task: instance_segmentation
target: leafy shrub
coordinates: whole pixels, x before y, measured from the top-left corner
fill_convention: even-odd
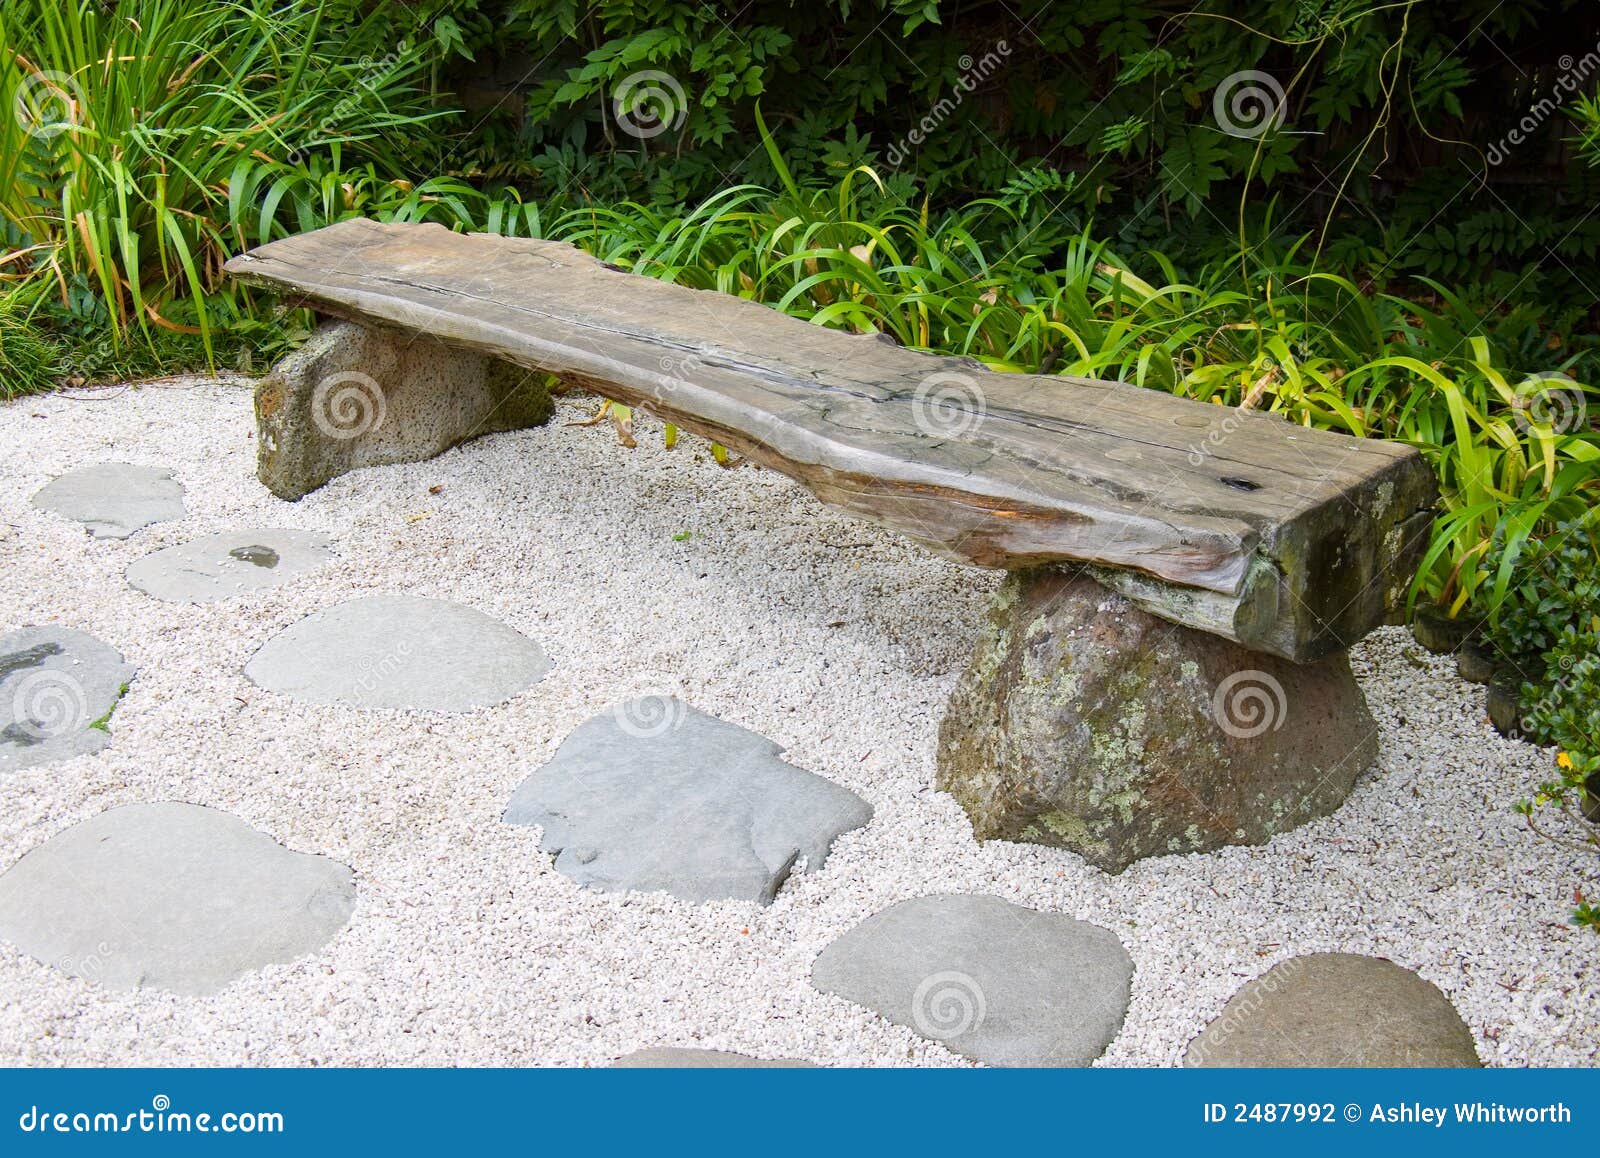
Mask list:
[[[13,251],[5,273],[47,281],[61,307],[87,323],[102,320],[114,343],[133,330],[193,332],[209,352],[213,319],[205,308],[170,312],[174,299],[198,302],[219,284],[221,262],[274,211],[270,188],[257,200],[242,197],[253,171],[280,158],[338,154],[348,163],[366,157],[391,165],[424,143],[437,113],[420,82],[421,59],[392,42],[385,4],[334,28],[316,0],[144,0],[137,4],[103,4],[98,0],[17,0],[0,8],[0,105],[18,115],[0,118],[0,218]]]
[[[1491,639],[1499,658],[1520,676],[1521,728],[1528,739],[1558,748],[1558,777],[1542,785],[1536,797],[1517,806],[1538,832],[1538,810],[1550,806],[1600,822],[1596,798],[1600,796],[1600,534],[1593,508],[1583,518],[1558,525],[1549,533],[1512,552],[1503,535],[1498,536],[1485,567],[1507,572],[1506,594],[1491,622]],[[1573,921],[1600,929],[1600,909],[1580,901]],[[1578,845],[1600,851],[1600,833],[1578,839]]]
[[[1062,208],[1097,215],[1101,233],[1131,251],[1154,244],[1187,265],[1217,257],[1244,225],[1253,237],[1315,230],[1333,268],[1427,275],[1502,296],[1513,287],[1562,303],[1583,292],[1580,272],[1600,238],[1584,220],[1600,181],[1586,172],[1551,176],[1567,123],[1555,114],[1515,148],[1498,145],[1573,67],[1570,53],[1600,41],[1600,18],[1579,0],[1387,4],[1362,0],[1231,0],[1175,5],[1027,0],[756,0],[733,7],[683,0],[417,0],[401,16],[416,42],[429,46],[440,75],[485,109],[458,148],[472,172],[521,184],[536,198],[578,190],[591,201],[694,202],[734,182],[778,180],[759,144],[754,107],[760,101],[785,156],[800,168],[843,174],[861,163],[914,180],[947,209],[1046,163],[1076,176]],[[652,90],[667,115],[632,134],[624,127]],[[1279,196],[1275,219],[1259,208]],[[629,84],[644,72],[665,80]]]

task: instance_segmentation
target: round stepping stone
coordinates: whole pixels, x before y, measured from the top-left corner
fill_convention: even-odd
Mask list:
[[[512,628],[472,608],[444,600],[398,595],[380,595],[353,599],[315,613],[270,639],[246,665],[245,674],[259,686],[310,703],[340,702],[367,709],[415,709],[458,713],[499,703],[541,680],[552,666],[541,646]]]
[[[1183,1064],[1192,1067],[1474,1067],[1481,1066],[1471,1032],[1446,996],[1436,987],[1409,970],[1384,959],[1351,954],[1321,953],[1296,957],[1279,964],[1236,992],[1220,1015],[1188,1046]]]
[[[817,988],[857,1003],[977,1061],[1000,1066],[1087,1066],[1103,1052],[1121,1027],[1128,1007],[1133,965],[1118,937],[1108,929],[1060,915],[1035,911],[989,896],[943,895],[906,900],[872,916],[828,945],[812,967],[811,980]]]
[[[99,751],[111,741],[106,721],[136,670],[114,649],[85,632],[53,625],[23,628],[0,637],[0,773]]]
[[[693,1048],[660,1047],[640,1050],[617,1059],[612,1064],[612,1068],[816,1068],[815,1063],[796,1059],[758,1059],[741,1053]]]
[[[184,518],[183,488],[167,469],[120,463],[100,463],[86,466],[55,478],[33,495],[33,505],[85,524],[89,533],[96,538],[125,538],[142,527],[157,522]]]
[[[769,904],[802,855],[813,870],[821,866],[837,836],[869,822],[872,808],[856,794],[779,759],[781,748],[763,736],[693,709],[667,696],[630,701],[583,723],[564,741],[552,759],[517,787],[504,816],[508,823],[543,826],[540,848],[555,854],[555,869],[589,887],[610,890],[664,891],[690,902],[730,899]]]
[[[227,531],[154,552],[132,563],[126,570],[127,581],[138,590],[167,601],[196,604],[212,602],[272,587],[327,562],[333,555],[329,538],[319,532],[285,529]]]
[[[273,963],[285,963],[321,948],[349,919],[356,899],[351,869],[325,857],[293,852],[233,816],[202,806],[168,802],[118,807],[71,827],[22,857],[0,880],[0,937],[42,962],[75,976],[116,988],[152,987],[190,995],[211,994],[248,971]]]

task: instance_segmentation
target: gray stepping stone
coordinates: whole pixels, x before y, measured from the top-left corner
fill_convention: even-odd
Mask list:
[[[1103,1053],[1121,1027],[1128,1007],[1133,965],[1118,937],[1108,929],[1060,915],[1035,911],[989,896],[943,895],[908,899],[876,914],[826,946],[810,974],[815,987],[856,1002],[969,1058],[999,1066],[1086,1066]]]
[[[612,1068],[816,1068],[815,1063],[796,1059],[758,1059],[741,1053],[693,1048],[659,1047],[640,1050],[621,1057],[612,1063]]]
[[[97,463],[77,469],[51,480],[32,497],[33,505],[85,524],[90,534],[97,538],[125,538],[142,527],[157,522],[181,519],[186,513],[183,501],[184,488],[167,469],[119,463]]]
[[[811,871],[821,866],[837,836],[869,822],[872,808],[854,793],[778,758],[782,749],[764,737],[664,697],[647,697],[622,704],[574,729],[550,761],[517,787],[504,816],[509,823],[543,826],[540,847],[555,854],[554,868],[584,885],[605,890],[664,891],[690,902],[731,899],[769,904],[801,856]]]
[[[156,988],[189,995],[212,994],[245,973],[268,964],[288,962],[321,948],[347,923],[356,901],[351,869],[325,857],[293,852],[233,816],[203,806],[168,802],[117,807],[71,827],[22,857],[0,880],[0,937],[42,962],[75,976],[116,988]]]
[[[540,646],[511,627],[469,607],[443,600],[399,595],[379,595],[353,599],[319,611],[271,638],[246,665],[245,674],[260,687],[312,703],[340,702],[367,709],[413,709],[460,712],[500,703],[542,679],[552,665]]]
[[[329,538],[319,532],[287,529],[259,529],[222,532],[158,551],[133,562],[126,570],[126,579],[135,588],[162,600],[195,604],[212,602],[276,586],[327,562],[333,555]]]
[[[1409,970],[1380,958],[1336,952],[1298,956],[1279,964],[1239,990],[1210,1025],[1188,1046],[1183,1064],[1190,1067],[1477,1067],[1481,1065],[1471,1032],[1446,996],[1436,987]]]
[[[114,649],[84,632],[53,625],[23,628],[0,637],[0,772],[11,771],[100,751],[111,741],[106,720],[136,670]]]

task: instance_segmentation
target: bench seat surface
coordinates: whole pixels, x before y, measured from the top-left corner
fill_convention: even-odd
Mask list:
[[[948,555],[983,566],[1010,568],[1061,562],[1085,563],[1151,611],[1301,661],[1347,646],[1388,618],[1412,573],[1436,493],[1431,470],[1411,448],[1300,427],[1273,416],[1208,405],[1123,383],[988,371],[972,360],[912,352],[876,335],[857,335],[808,324],[755,302],[622,272],[564,243],[455,233],[434,225],[383,224],[357,219],[265,245],[228,263],[227,272],[329,314],[409,330],[557,375],[713,439],[807,484],[821,500],[880,523]]]

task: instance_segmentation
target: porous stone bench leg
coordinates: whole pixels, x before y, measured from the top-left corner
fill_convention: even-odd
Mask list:
[[[938,785],[964,806],[979,839],[1023,840],[1072,849],[1103,869],[1117,872],[1143,857],[1257,843],[1337,808],[1377,754],[1377,731],[1344,653],[1306,664],[1295,664],[1153,616],[1079,572],[1043,568],[1012,572],[998,594],[974,658],[954,692],[939,736]]]
[[[424,335],[333,321],[322,324],[305,345],[276,365],[255,387],[259,479],[278,497],[294,501],[341,474],[362,467],[425,460],[475,436],[543,424],[553,411],[549,393],[536,374],[490,356],[452,347]]]

